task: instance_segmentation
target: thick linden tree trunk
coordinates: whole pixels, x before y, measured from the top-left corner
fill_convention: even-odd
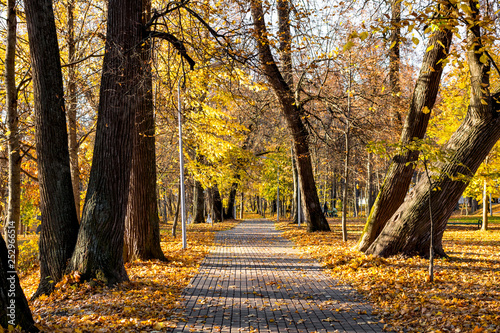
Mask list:
[[[79,272],[84,280],[94,278],[107,284],[112,285],[128,279],[124,266],[123,255],[125,218],[128,199],[133,147],[133,135],[135,112],[141,105],[139,98],[141,94],[140,84],[143,75],[142,62],[139,46],[142,42],[142,27],[141,22],[142,2],[133,0],[109,0],[108,5],[107,32],[100,91],[100,97],[93,160],[80,229],[75,250],[67,269]]]
[[[148,40],[140,46],[140,54],[142,62],[142,76],[138,82],[138,97],[133,138],[133,153],[127,214],[125,222],[124,257],[125,261],[157,259],[165,259],[160,244],[160,234],[156,184],[155,124],[153,98],[153,89],[151,67],[151,44]],[[143,14],[142,21],[144,25],[150,19],[151,5],[150,0],[143,0]]]
[[[431,205],[435,234],[433,247],[437,255],[445,256],[442,246],[442,238],[448,219],[455,208],[460,197],[468,184],[464,180],[449,178],[453,176],[465,175],[471,178],[500,137],[500,112],[499,92],[491,96],[489,92],[489,67],[480,61],[483,51],[480,41],[476,36],[480,36],[480,29],[478,25],[473,25],[468,32],[468,50],[467,54],[471,78],[471,92],[470,105],[465,118],[461,125],[446,144],[444,148],[452,153],[447,162],[438,165],[439,173],[434,173],[434,189],[431,193]],[[418,254],[424,256],[429,256],[430,240],[430,223],[428,203],[428,182],[424,177],[408,195],[405,201],[391,218],[379,236],[365,253],[380,256],[388,256],[400,253],[408,255]],[[475,1],[470,1],[473,14],[469,21],[471,25],[479,18]]]
[[[422,139],[425,135],[430,115],[430,111],[434,105],[439,87],[445,59],[447,58],[452,38],[452,20],[446,20],[442,26],[442,30],[436,31],[429,40],[424,57],[418,79],[416,83],[401,137],[399,142],[402,147],[399,152],[393,159],[372,209],[357,247],[361,251],[365,251],[377,237],[387,222],[403,202],[411,181],[415,166],[414,162],[418,159],[419,151],[404,149],[415,139]],[[452,5],[446,5],[444,11],[449,11]]]
[[[302,202],[304,206],[304,214],[307,225],[308,232],[321,231],[329,231],[330,228],[322,211],[317,192],[312,165],[308,141],[308,133],[301,119],[301,107],[296,102],[290,86],[282,74],[277,65],[269,45],[269,41],[267,29],[265,24],[263,8],[261,0],[251,0],[251,10],[254,26],[254,37],[257,43],[260,60],[264,73],[277,96],[279,102],[287,123],[288,128],[292,136],[294,152],[296,157],[299,180],[301,187]]]
[[[39,332],[39,330],[35,325],[29,306],[23,291],[19,283],[19,279],[17,275],[14,271],[15,267],[14,263],[13,246],[8,249],[4,239],[0,235],[0,323],[0,328],[8,329],[9,326],[15,327],[20,326],[23,332]],[[9,244],[15,240],[12,238]]]
[[[73,252],[75,245],[79,226],[75,207],[71,177],[65,109],[63,94],[63,84],[57,37],[52,4],[51,0],[27,0],[25,3],[26,19],[28,31],[33,78],[35,121],[35,135],[40,192],[41,230],[39,245],[40,253],[40,283],[35,296],[52,292],[54,286],[63,276],[67,263]]]

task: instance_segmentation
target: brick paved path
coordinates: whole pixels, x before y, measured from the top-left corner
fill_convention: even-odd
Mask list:
[[[273,222],[262,220],[243,221],[234,229],[217,234],[218,247],[204,260],[199,272],[184,293],[186,309],[184,315],[186,322],[179,322],[174,332],[329,332],[382,332],[382,326],[377,319],[370,316],[371,309],[354,290],[346,286],[339,285],[322,271],[321,266],[313,260],[301,258],[299,251],[292,248],[292,243],[281,237],[279,231],[274,230]]]

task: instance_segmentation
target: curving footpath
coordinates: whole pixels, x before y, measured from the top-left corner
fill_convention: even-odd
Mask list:
[[[372,309],[352,288],[340,284],[325,273],[316,261],[302,257],[299,251],[294,249],[292,243],[280,236],[281,232],[275,230],[273,222],[265,220],[249,220],[241,223],[232,230],[217,233],[217,246],[202,264],[198,273],[184,292],[185,304],[184,321],[179,322],[173,332],[348,332],[383,332],[382,326],[377,319],[370,315]]]

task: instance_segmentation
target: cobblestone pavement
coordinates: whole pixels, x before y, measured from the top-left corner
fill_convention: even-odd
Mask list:
[[[280,236],[280,232],[275,230],[273,222],[264,220],[249,220],[241,223],[232,230],[218,233],[216,240],[218,245],[203,262],[198,273],[184,292],[185,304],[184,321],[179,322],[174,332],[334,332],[383,332],[382,327],[377,318],[370,316],[371,308],[352,288],[340,284],[323,272],[321,266],[316,261],[302,257],[299,251],[294,249],[292,243]]]

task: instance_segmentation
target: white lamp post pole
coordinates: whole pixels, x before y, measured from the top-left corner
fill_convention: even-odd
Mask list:
[[[278,166],[277,175],[277,207],[277,222],[279,223],[280,210],[280,206],[279,191],[279,168]]]
[[[182,135],[182,114],[181,91],[181,80],[184,76],[178,79],[178,116],[179,138],[179,152],[180,174],[180,178],[181,214],[182,236],[182,248],[185,249],[187,248],[186,230],[186,222],[185,199],[184,172],[183,144]]]

